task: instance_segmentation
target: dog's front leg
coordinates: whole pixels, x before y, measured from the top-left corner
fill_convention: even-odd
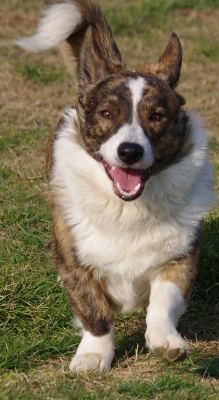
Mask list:
[[[192,288],[196,274],[196,256],[189,256],[189,257],[174,261],[164,269],[162,271],[151,283],[151,287],[150,300],[147,313],[146,321],[147,327],[145,336],[147,346],[157,355],[171,361],[176,361],[184,359],[188,353],[188,346],[185,340],[181,337],[177,331],[176,326],[179,319],[186,309],[186,304]]]
[[[72,248],[67,248],[68,236],[68,229],[61,230],[61,235],[56,228],[56,237],[63,237],[61,242],[54,238],[53,243],[53,255],[58,273],[63,283],[72,311],[76,317],[82,330],[82,339],[78,347],[77,351],[70,364],[70,370],[82,371],[99,369],[101,372],[110,370],[112,361],[114,356],[113,335],[113,317],[105,292],[103,284],[94,278],[93,269],[81,266],[77,259]]]
[[[113,319],[111,311],[103,289],[100,284],[94,278],[92,272],[82,267],[77,266],[74,270],[70,272],[69,277],[66,283],[66,276],[64,284],[69,300],[71,306],[74,313],[77,317],[82,328],[82,339],[78,347],[77,351],[70,364],[70,370],[82,371],[83,370],[94,370],[98,369],[102,372],[110,371],[112,361],[114,356],[113,337]]]

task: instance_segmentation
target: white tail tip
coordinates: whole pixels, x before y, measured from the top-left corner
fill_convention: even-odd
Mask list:
[[[14,43],[25,50],[29,51],[34,52],[42,51],[57,47],[71,35],[75,31],[82,21],[82,16],[80,10],[77,5],[68,3],[58,4],[52,5],[44,11],[43,16],[40,21],[39,26],[35,35],[28,37],[21,37],[14,41]]]

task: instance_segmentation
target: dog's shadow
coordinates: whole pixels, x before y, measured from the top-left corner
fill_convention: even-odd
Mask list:
[[[219,237],[218,233],[219,229],[219,218],[215,218],[214,213],[206,221],[204,225],[204,238],[200,254],[198,268],[199,272],[196,284],[186,312],[181,318],[178,325],[178,329],[181,335],[190,341],[192,350],[191,355],[196,366],[195,373],[202,375],[203,378],[212,377],[219,378],[219,352],[218,347],[219,325],[219,313],[218,292],[219,272],[218,265]],[[148,352],[145,346],[145,340],[144,335],[146,327],[145,320],[145,312],[141,312],[116,318],[115,342],[116,344],[116,359],[134,356],[136,353],[147,354]]]
[[[191,352],[190,356],[194,364],[193,373],[201,375],[203,379],[208,378],[219,378],[219,360],[217,346],[218,324],[213,303],[205,303],[205,307],[201,307],[200,298],[194,294],[189,307],[184,316],[182,317],[178,326],[178,330],[182,336],[190,342]],[[147,355],[149,352],[145,345],[145,340],[144,336],[146,327],[145,320],[145,313],[141,312],[123,316],[116,318],[115,339],[116,351],[114,364],[118,362],[121,365],[126,362],[127,358],[140,355]],[[160,361],[163,363],[169,363],[166,361]]]
[[[148,351],[145,345],[145,339],[144,337],[146,325],[145,322],[145,316],[143,312],[138,312],[140,313],[129,314],[116,317],[115,332],[115,337],[116,351],[115,360],[120,359],[124,359],[128,357],[131,357],[138,354],[147,353]]]

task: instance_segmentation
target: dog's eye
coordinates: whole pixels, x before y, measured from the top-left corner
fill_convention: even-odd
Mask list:
[[[164,116],[162,115],[164,114],[158,113],[154,113],[150,116],[150,120],[154,122],[161,122]]]
[[[111,115],[110,111],[106,110],[102,110],[101,112],[100,110],[100,115],[105,119],[111,119]]]

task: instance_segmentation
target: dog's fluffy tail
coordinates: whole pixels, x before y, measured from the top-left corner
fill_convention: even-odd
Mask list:
[[[28,51],[35,52],[42,51],[57,47],[64,41],[74,32],[78,30],[83,21],[83,16],[80,8],[77,1],[56,4],[52,4],[45,9],[36,32],[33,36],[27,37],[23,37],[19,38],[14,42],[19,46]]]
[[[57,47],[64,43],[63,47],[68,58],[74,58],[78,63],[78,69],[80,69],[80,58],[82,45],[84,45],[84,52],[88,52],[89,48],[97,48],[103,59],[107,60],[116,65],[124,66],[120,53],[115,42],[110,28],[98,5],[92,0],[65,0],[61,1],[57,0],[48,3],[44,11],[36,32],[32,37],[21,37],[16,40],[15,44],[28,51],[35,52],[42,51]]]

